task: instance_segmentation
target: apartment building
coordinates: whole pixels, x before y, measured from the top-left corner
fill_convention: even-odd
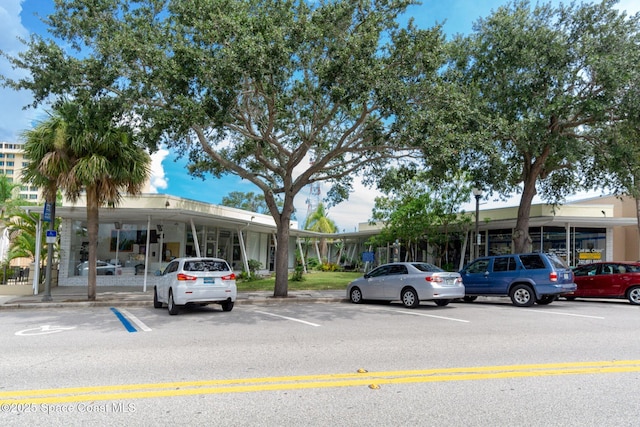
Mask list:
[[[40,201],[40,193],[38,188],[34,186],[22,183],[21,178],[21,173],[27,162],[24,156],[23,150],[24,144],[11,142],[0,142],[0,174],[4,175],[13,183],[19,185],[16,189],[16,196],[22,199],[34,202]]]

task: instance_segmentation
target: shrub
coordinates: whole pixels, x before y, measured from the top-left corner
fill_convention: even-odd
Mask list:
[[[247,263],[248,263],[249,270],[248,272],[244,270],[240,273],[240,278],[245,281],[250,281],[260,279],[256,271],[262,267],[262,263],[259,261],[254,259],[250,259]]]

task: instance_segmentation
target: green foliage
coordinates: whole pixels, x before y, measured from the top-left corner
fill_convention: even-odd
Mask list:
[[[35,212],[28,213],[21,209],[17,208],[9,211],[7,215],[10,219],[6,222],[6,226],[12,236],[8,253],[8,260],[19,258],[27,258],[35,262],[37,245],[36,238],[36,232],[37,224],[40,220],[40,214]],[[48,254],[48,246],[46,243],[46,236],[44,232],[41,235],[41,242],[40,259],[44,262]],[[59,241],[53,245],[53,251],[54,262],[59,252]],[[60,218],[55,218],[55,228],[57,231],[60,226]],[[41,210],[42,206],[37,209]]]
[[[262,264],[259,260],[251,259],[247,261],[249,269],[249,271],[241,271],[240,278],[246,281],[251,281],[259,279],[259,276],[256,271],[262,268]]]
[[[536,193],[551,204],[562,201],[564,196],[582,188],[583,172],[593,157],[593,147],[606,142],[612,123],[620,118],[621,102],[638,80],[639,16],[629,17],[615,8],[615,0],[605,0],[594,4],[585,3],[554,7],[548,4],[531,5],[528,1],[516,1],[495,10],[489,17],[478,20],[471,35],[458,37],[451,46],[452,66],[446,71],[447,78],[465,88],[466,98],[470,107],[481,119],[481,127],[470,123],[468,136],[478,143],[470,150],[462,153],[462,162],[471,174],[471,179],[490,193],[506,194],[522,193],[513,249],[518,252],[528,250],[528,228],[531,203]]]
[[[245,210],[262,214],[269,214],[269,209],[265,201],[265,196],[251,192],[246,193],[237,191],[233,191],[226,196],[222,198],[221,205]],[[282,206],[282,201],[278,199],[277,202],[277,206]]]
[[[340,265],[335,263],[324,262],[320,267],[320,271],[327,272],[332,272],[341,271],[342,269]]]
[[[384,224],[380,234],[369,239],[369,244],[376,246],[383,246],[396,240],[409,245],[424,239],[433,250],[433,256],[437,259],[446,256],[449,243],[452,233],[463,233],[467,231],[471,221],[468,215],[459,213],[461,204],[467,202],[470,192],[470,185],[459,178],[451,178],[437,186],[429,182],[429,173],[422,173],[416,174],[407,180],[407,176],[400,180],[392,179],[393,171],[386,176],[386,189],[392,195],[376,198],[372,216],[373,221]]]
[[[318,269],[321,264],[321,262],[317,259],[319,258],[311,257],[307,259],[307,267],[310,269]]]
[[[305,280],[304,274],[304,266],[302,262],[302,258],[301,254],[299,250],[296,250],[296,256],[294,270],[293,274],[289,277],[289,281],[300,282]]]
[[[146,182],[150,171],[150,157],[147,151],[135,142],[133,128],[125,125],[126,115],[120,110],[121,106],[115,99],[103,98],[80,99],[73,102],[61,102],[46,120],[39,122],[34,128],[23,132],[25,158],[30,160],[24,172],[24,180],[44,188],[47,200],[54,203],[59,189],[72,201],[76,201],[82,194],[86,196],[89,249],[89,263],[88,292],[89,299],[95,299],[96,277],[95,267],[97,258],[96,250],[98,237],[99,208],[107,204],[114,206],[120,202],[123,193],[138,195]]]

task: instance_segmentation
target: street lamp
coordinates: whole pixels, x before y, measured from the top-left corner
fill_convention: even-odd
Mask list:
[[[474,187],[472,191],[476,201],[475,216],[475,227],[476,243],[475,248],[474,259],[479,257],[479,249],[481,242],[481,237],[479,233],[479,210],[480,200],[482,196],[482,189],[480,188]]]
[[[115,222],[114,224],[117,234],[116,238],[115,265],[115,269],[114,274],[118,274],[119,254],[120,234],[121,226],[120,222]]]

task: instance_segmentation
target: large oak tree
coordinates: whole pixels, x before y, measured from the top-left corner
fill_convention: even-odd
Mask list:
[[[620,119],[620,106],[625,93],[637,86],[630,84],[638,79],[637,51],[640,47],[638,16],[630,17],[616,9],[614,0],[605,0],[599,3],[553,7],[549,4],[532,7],[528,1],[518,1],[498,9],[489,16],[476,22],[472,35],[456,39],[455,61],[449,75],[467,89],[470,101],[484,119],[484,127],[473,136],[483,149],[476,148],[464,159],[476,182],[490,192],[507,195],[519,192],[521,197],[513,239],[515,253],[531,250],[531,241],[528,233],[530,210],[534,196],[538,193],[546,201],[556,204],[588,183],[584,178],[595,149],[608,142],[612,124]]]
[[[30,78],[13,83],[15,88],[30,89],[39,103],[51,94],[93,91],[128,100],[140,121],[140,135],[152,148],[162,141],[190,158],[190,172],[197,176],[234,174],[255,184],[264,194],[266,204],[277,225],[276,282],[273,296],[287,296],[290,220],[294,211],[294,198],[306,186],[321,180],[334,185],[328,195],[336,201],[348,197],[351,179],[356,172],[370,173],[392,158],[403,156],[416,139],[405,131],[417,116],[416,98],[424,105],[438,85],[437,72],[443,63],[442,49],[443,37],[439,27],[420,31],[410,24],[400,29],[396,21],[412,0],[339,0],[322,2],[263,0],[198,0],[186,1],[154,0],[137,1],[117,0],[56,0],[56,12],[49,18],[50,30],[60,43],[32,36],[26,52],[13,60],[15,65],[30,71]],[[77,49],[74,53],[64,50],[66,44]],[[210,191],[220,191],[212,181]]]

